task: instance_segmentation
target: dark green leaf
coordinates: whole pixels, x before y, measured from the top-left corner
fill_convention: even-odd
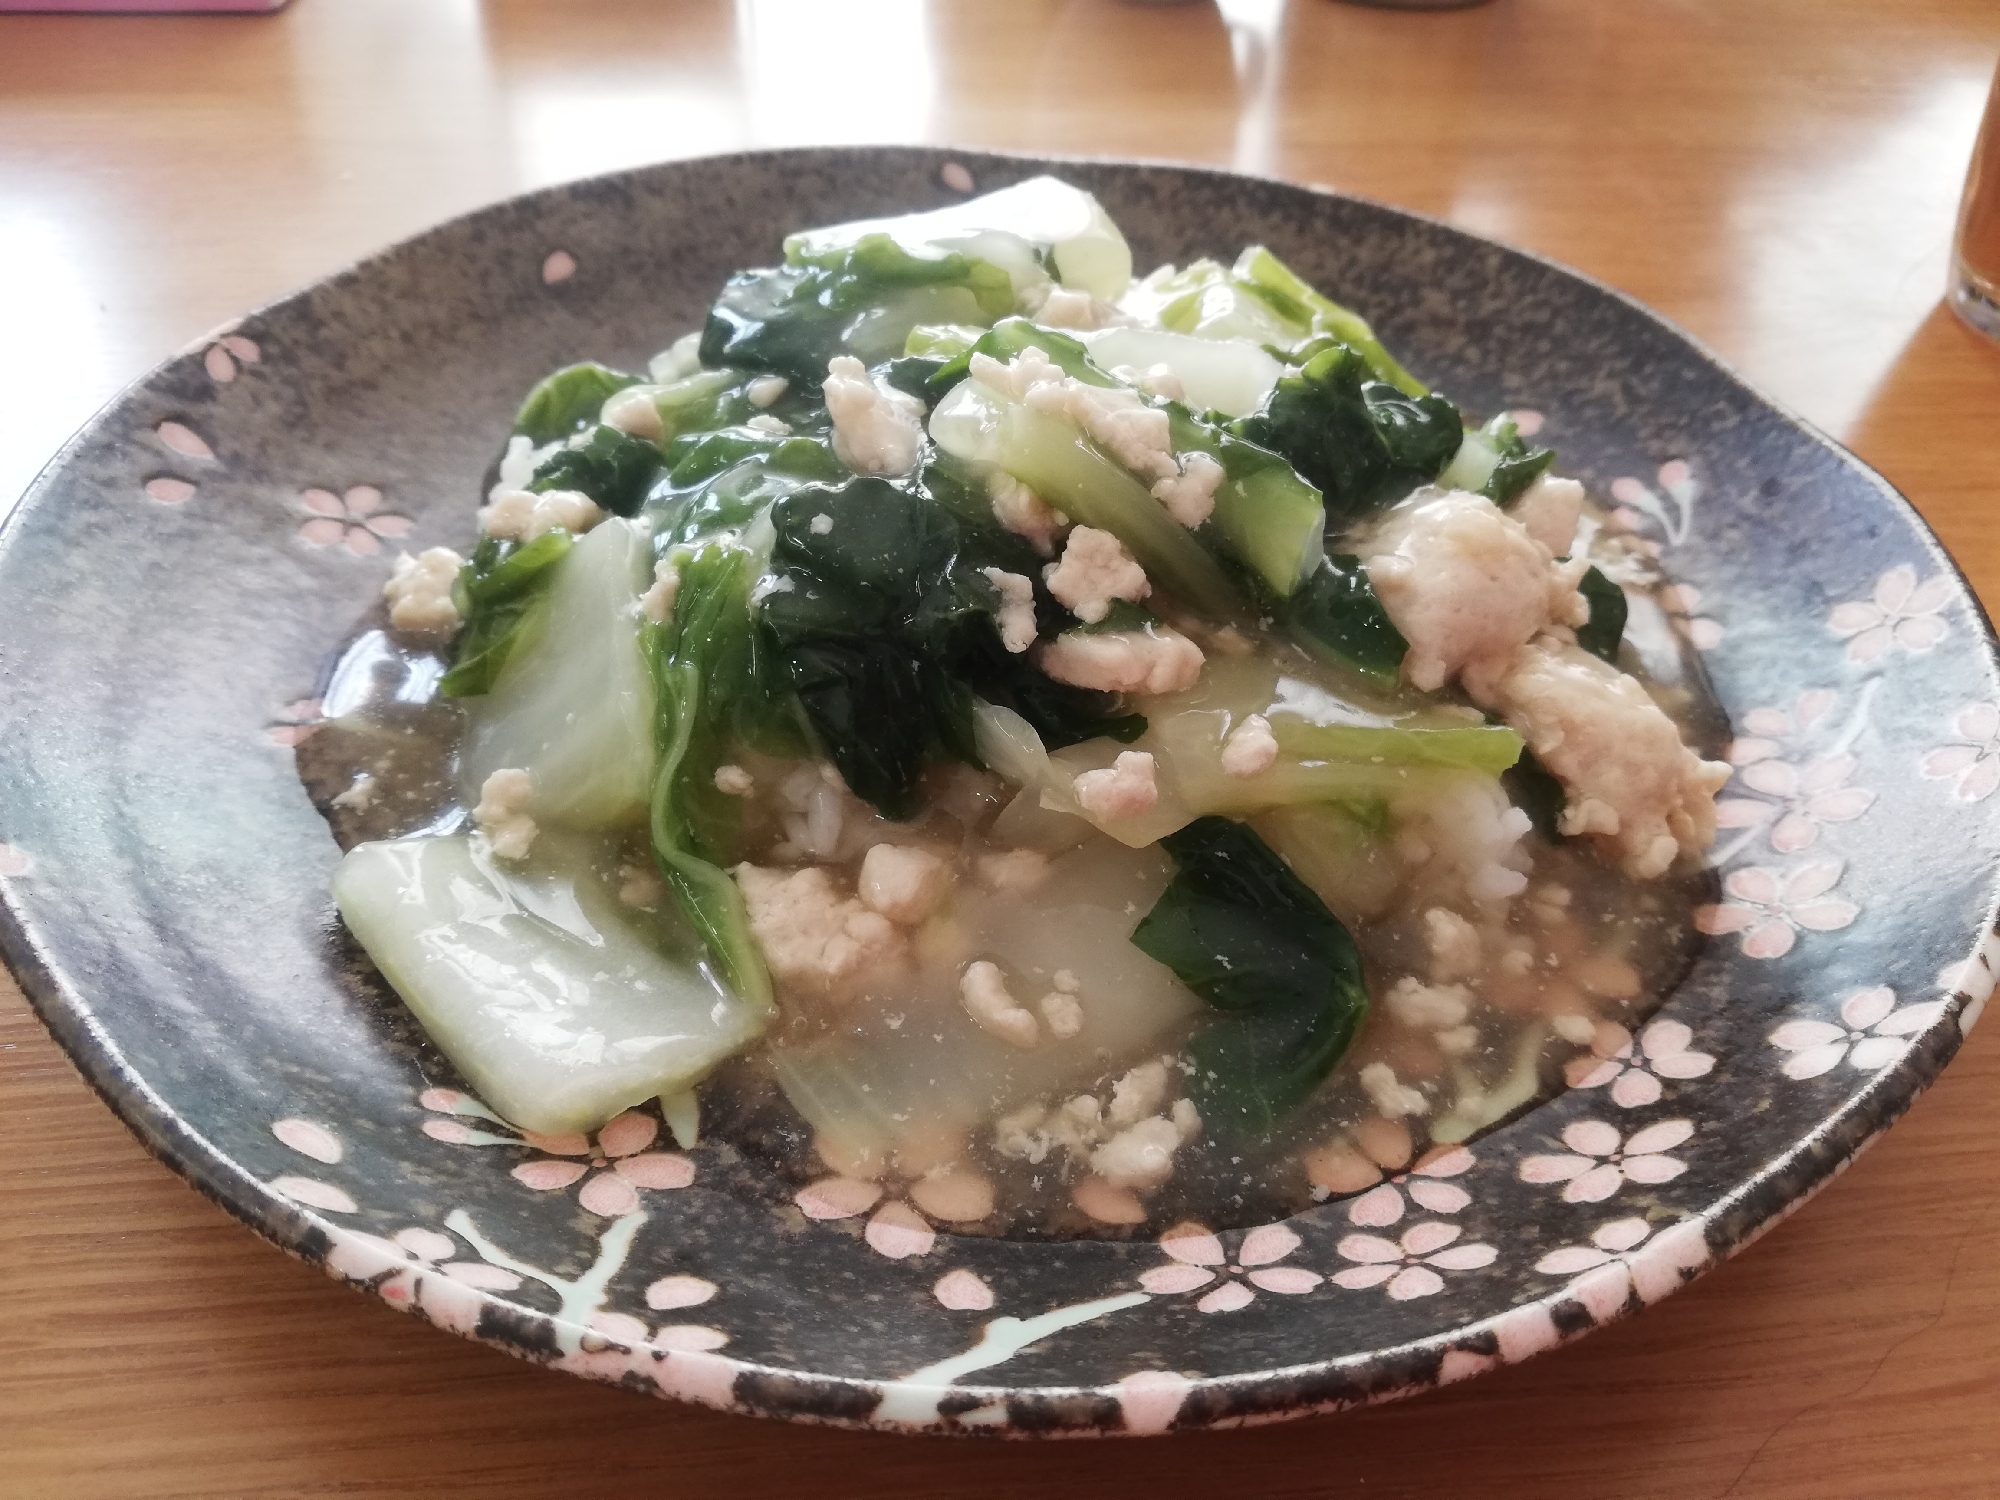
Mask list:
[[[1286,615],[1296,637],[1311,647],[1325,649],[1365,671],[1390,679],[1398,674],[1408,645],[1377,599],[1361,559],[1351,554],[1330,554],[1293,595]]]
[[[1282,456],[1325,497],[1329,528],[1338,531],[1437,477],[1456,452],[1464,432],[1455,407],[1440,395],[1409,397],[1387,383],[1370,379],[1369,362],[1358,350],[1336,344],[1311,358],[1298,373],[1282,377],[1260,411],[1233,424],[1233,432]]]
[[[639,377],[612,370],[592,361],[561,369],[542,380],[530,393],[515,418],[514,431],[539,446],[571,436],[597,421],[604,402],[613,394],[639,382]]]
[[[1345,1052],[1369,1011],[1360,956],[1351,936],[1315,893],[1247,826],[1221,817],[1203,817],[1161,840],[1178,865],[1175,877],[1132,935],[1133,944],[1174,971],[1191,989],[1226,1016],[1199,1030],[1189,1045],[1197,1066],[1191,1092],[1207,1128],[1224,1137],[1263,1137],[1317,1088]]]
[[[540,605],[553,581],[556,565],[567,555],[574,541],[568,533],[557,529],[525,544],[485,537],[454,582],[453,596],[464,622],[454,647],[454,665],[440,680],[440,691],[449,697],[475,696],[489,692],[512,653],[539,627]]]
[[[1585,573],[1577,586],[1590,605],[1590,619],[1576,631],[1577,646],[1615,666],[1628,615],[1628,602],[1622,589],[1593,564]]]
[[[894,819],[915,811],[918,775],[939,754],[976,762],[971,726],[974,695],[1017,710],[1055,747],[1106,734],[1128,739],[1143,731],[1143,719],[1105,717],[1114,700],[1052,682],[1002,645],[994,623],[999,599],[982,573],[981,532],[931,496],[862,476],[837,488],[815,485],[800,488],[773,505],[772,584],[763,589],[762,620],[822,749],[854,792]]]
[[[1559,831],[1558,822],[1566,801],[1562,785],[1530,751],[1524,748],[1516,764],[1501,774],[1501,783],[1511,802],[1528,814],[1537,832],[1551,843],[1562,843],[1566,837]]]
[[[1481,490],[1483,495],[1504,507],[1511,504],[1551,466],[1556,456],[1552,449],[1529,446],[1521,437],[1511,417],[1502,417],[1488,424],[1485,432],[1494,444],[1499,456],[1497,464]]]
[[[867,361],[899,353],[910,329],[920,323],[966,320],[988,321],[1011,308],[1012,286],[1006,272],[988,262],[957,254],[915,254],[883,234],[872,234],[813,263],[741,272],[731,278],[710,312],[700,347],[704,365],[730,365],[782,374],[816,391],[824,381],[829,358],[846,351]]]
[[[586,494],[604,510],[627,518],[638,513],[652,484],[665,465],[660,450],[654,443],[632,436],[612,427],[599,425],[583,447],[559,449],[536,468],[527,488],[535,493],[568,489]]]
[[[925,356],[902,356],[889,362],[884,377],[889,385],[924,402],[927,408],[934,406],[949,387],[933,391],[933,380],[952,362],[941,357]]]

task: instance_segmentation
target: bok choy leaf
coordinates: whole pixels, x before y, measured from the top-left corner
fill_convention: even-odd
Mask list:
[[[1175,877],[1132,935],[1132,944],[1170,969],[1223,1017],[1198,1030],[1189,1046],[1196,1065],[1190,1091],[1207,1129],[1226,1138],[1263,1138],[1316,1089],[1347,1050],[1369,1011],[1359,951],[1347,929],[1253,830],[1225,818],[1203,817],[1161,840],[1178,867]]]

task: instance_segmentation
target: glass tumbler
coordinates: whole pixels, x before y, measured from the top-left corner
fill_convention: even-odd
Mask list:
[[[1996,74],[1970,164],[1957,227],[1949,297],[1954,310],[1971,328],[2000,341],[2000,72]]]

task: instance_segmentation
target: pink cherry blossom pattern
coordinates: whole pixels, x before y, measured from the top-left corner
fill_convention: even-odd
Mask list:
[[[1853,902],[1826,894],[1838,883],[1845,869],[1842,861],[1829,859],[1810,862],[1785,872],[1755,865],[1731,871],[1722,881],[1727,901],[1698,907],[1693,918],[1699,931],[1712,936],[1740,934],[1740,950],[1751,959],[1776,959],[1791,951],[1800,931],[1831,932],[1851,925],[1861,912]]]
[[[658,1278],[647,1286],[644,1295],[648,1307],[656,1310],[667,1310],[700,1305],[712,1300],[720,1289],[708,1279],[685,1274],[676,1274]]]
[[[1726,633],[1723,625],[1713,618],[1699,613],[1702,597],[1701,591],[1693,585],[1683,583],[1665,584],[1657,590],[1656,597],[1673,628],[1699,650],[1708,651],[1720,645]]]
[[[1853,756],[1843,753],[1820,757],[1802,766],[1773,758],[1761,758],[1738,768],[1737,779],[1747,789],[1762,795],[1758,798],[1722,798],[1716,804],[1718,827],[1749,828],[1770,825],[1769,839],[1773,850],[1784,855],[1799,852],[1817,842],[1825,825],[1849,822],[1863,815],[1876,801],[1873,791],[1844,785],[1858,764]]]
[[[1625,476],[1613,480],[1609,490],[1616,504],[1610,515],[1616,529],[1636,534],[1651,525],[1658,528],[1668,544],[1678,545],[1686,541],[1691,532],[1694,509],[1702,490],[1686,461],[1672,459],[1658,468],[1657,479],[1663,493],[1657,493],[1637,477]],[[1657,558],[1660,551],[1656,542],[1644,549]]]
[[[969,195],[975,191],[976,181],[972,173],[964,164],[955,161],[945,162],[940,169],[939,176],[941,183],[953,192]]]
[[[553,285],[568,281],[574,277],[578,269],[578,263],[570,252],[559,249],[549,253],[542,263],[541,276],[545,284]]]
[[[1349,1234],[1336,1247],[1341,1258],[1358,1263],[1333,1274],[1333,1283],[1353,1291],[1381,1286],[1392,1300],[1403,1301],[1433,1295],[1445,1289],[1441,1271],[1469,1271],[1489,1265],[1498,1257],[1495,1247],[1484,1243],[1455,1244],[1462,1232],[1461,1225],[1425,1220],[1408,1228],[1397,1241],[1366,1234]]]
[[[937,1239],[930,1218],[949,1223],[970,1223],[989,1216],[993,1207],[992,1186],[986,1179],[966,1170],[947,1168],[908,1182],[903,1192],[893,1194],[879,1181],[837,1174],[816,1180],[794,1194],[794,1203],[808,1219],[824,1223],[857,1217],[874,1209],[863,1229],[864,1241],[880,1255],[898,1260],[924,1256],[934,1248]]]
[[[1166,1431],[1178,1415],[1193,1382],[1177,1371],[1145,1370],[1125,1376],[1115,1383],[1126,1431],[1138,1434],[1156,1434]]]
[[[301,501],[311,516],[298,528],[301,539],[315,547],[343,546],[355,556],[372,556],[381,552],[381,538],[399,538],[408,534],[414,524],[408,517],[380,510],[385,502],[382,491],[374,485],[356,485],[340,496],[321,488],[309,488],[301,492]]]
[[[1236,1311],[1252,1304],[1259,1290],[1284,1295],[1301,1295],[1315,1290],[1324,1278],[1301,1267],[1278,1265],[1300,1247],[1300,1236],[1283,1224],[1268,1224],[1246,1231],[1232,1261],[1220,1237],[1201,1223],[1186,1221],[1164,1232],[1158,1242],[1171,1263],[1144,1271],[1138,1279],[1142,1288],[1153,1295],[1173,1295],[1195,1291],[1215,1283],[1195,1304],[1204,1315]]]
[[[1663,1093],[1662,1079],[1686,1080],[1707,1075],[1715,1066],[1715,1056],[1691,1050],[1692,1031],[1680,1021],[1661,1019],[1647,1026],[1635,1043],[1628,1032],[1622,1044],[1605,1057],[1590,1053],[1571,1059],[1566,1066],[1566,1080],[1571,1088],[1588,1089],[1610,1085],[1610,1098],[1621,1108],[1643,1107],[1658,1102]],[[1608,1023],[1617,1032],[1625,1029]]]
[[[1545,1254],[1534,1266],[1538,1273],[1572,1278],[1569,1292],[1601,1323],[1625,1309],[1634,1295],[1649,1305],[1677,1288],[1712,1260],[1700,1220],[1683,1220],[1657,1232],[1644,1218],[1632,1217],[1608,1222],[1593,1232],[1587,1244],[1564,1246]]]
[[[1960,741],[1935,748],[1924,755],[1918,768],[1925,779],[1951,782],[1952,796],[1963,802],[1982,802],[2000,787],[2000,705],[1981,701],[1960,710],[1953,720],[1953,728]]]
[[[717,1404],[727,1399],[728,1386],[733,1383],[734,1368],[723,1361],[689,1360],[705,1377],[696,1390],[689,1390],[685,1379],[671,1387],[668,1372],[678,1363],[677,1356],[707,1356],[727,1344],[728,1336],[718,1329],[699,1325],[666,1325],[653,1329],[634,1315],[600,1310],[589,1317],[577,1352],[559,1361],[561,1368],[614,1383],[633,1373],[658,1382],[662,1389],[674,1389],[677,1394],[693,1394]]]
[[[933,1295],[940,1305],[952,1311],[985,1311],[993,1307],[995,1299],[991,1286],[976,1273],[968,1269],[960,1268],[945,1273],[933,1286]]]
[[[612,1219],[638,1210],[640,1190],[677,1190],[691,1185],[696,1174],[692,1163],[684,1154],[649,1150],[659,1133],[659,1120],[649,1115],[629,1110],[604,1125],[593,1137],[582,1133],[553,1135],[521,1131],[521,1141],[545,1154],[515,1166],[510,1176],[535,1191],[560,1191],[582,1181],[576,1200],[586,1211]]]
[[[1535,1184],[1563,1183],[1562,1200],[1572,1203],[1604,1201],[1627,1184],[1654,1185],[1676,1179],[1688,1169],[1685,1162],[1666,1154],[1692,1137],[1695,1127],[1689,1119],[1672,1119],[1644,1127],[1625,1139],[1615,1126],[1597,1119],[1574,1121],[1561,1134],[1567,1153],[1530,1155],[1520,1162],[1517,1173],[1522,1181]]]
[[[289,1117],[274,1121],[270,1127],[273,1135],[292,1150],[326,1164],[337,1164],[344,1156],[344,1146],[335,1133],[327,1126],[297,1117]]]
[[[1914,569],[1906,564],[1887,569],[1876,581],[1868,599],[1839,604],[1828,617],[1828,627],[1836,637],[1847,640],[1846,659],[1853,665],[1867,665],[1881,660],[1897,649],[1915,654],[1928,652],[1943,640],[1950,627],[1940,613],[1953,594],[1953,582],[1947,574],[1937,574],[1919,583]]]
[[[1777,1027],[1767,1038],[1772,1045],[1791,1054],[1780,1067],[1792,1079],[1805,1080],[1826,1074],[1843,1063],[1859,1071],[1874,1071],[1896,1062],[1910,1048],[1912,1036],[1935,1022],[1945,1011],[1947,1002],[1925,1002],[1898,1007],[1894,990],[1882,985],[1851,994],[1840,1004],[1838,1022],[1793,1019]]]
[[[1804,733],[1822,721],[1838,706],[1839,694],[1828,689],[1809,689],[1800,693],[1790,709],[1759,707],[1748,710],[1739,721],[1744,733],[1732,742],[1726,757],[1732,765],[1744,766],[1778,755],[1782,747],[1778,742]]]
[[[0,842],[0,878],[24,878],[31,874],[34,868],[34,859],[25,851],[7,842]]]
[[[197,493],[197,487],[194,483],[173,475],[156,475],[146,480],[142,486],[143,493],[151,500],[162,505],[176,506],[186,503]]]
[[[203,364],[210,377],[223,385],[233,382],[237,377],[241,366],[256,364],[261,361],[261,349],[255,341],[238,334],[226,332],[212,338],[203,352]]]
[[[295,748],[319,729],[324,723],[321,700],[315,698],[304,698],[285,704],[263,730],[264,737],[273,744],[288,748]]]
[[[476,1330],[483,1304],[482,1292],[511,1291],[522,1283],[517,1274],[478,1260],[455,1260],[458,1248],[452,1236],[422,1227],[408,1227],[386,1238],[345,1230],[335,1240],[327,1256],[327,1268],[350,1280],[371,1285],[384,1300],[402,1309],[423,1312],[434,1324],[467,1335]]]
[[[1978,947],[1970,958],[1943,966],[1936,976],[1937,986],[1948,994],[1964,995],[1970,1002],[1982,1002],[1990,996],[2000,975],[2000,932],[1989,931],[1984,934]]]
[[[1472,1201],[1466,1190],[1444,1179],[1460,1176],[1474,1165],[1473,1153],[1462,1147],[1455,1146],[1427,1151],[1415,1164],[1349,1202],[1347,1212],[1351,1223],[1365,1227],[1386,1227],[1401,1221],[1406,1211],[1451,1214],[1461,1211]]]
[[[185,424],[177,421],[165,420],[156,425],[154,431],[162,445],[179,456],[199,461],[214,461],[215,455],[210,444]]]

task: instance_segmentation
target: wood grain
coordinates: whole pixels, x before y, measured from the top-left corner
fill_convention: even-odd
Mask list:
[[[301,0],[269,19],[0,17],[0,509],[87,413],[151,363],[218,322],[436,220],[523,188],[672,155],[799,142],[901,140],[1211,161],[1356,190],[1495,234],[1595,273],[1676,318],[1771,393],[1847,441],[1917,503],[1989,601],[2000,597],[2000,510],[1992,502],[2000,358],[1938,307],[1959,180],[2000,42],[2000,12],[1981,0],[1627,0],[1510,0],[1452,15],[1397,14],[1305,0],[1143,7],[1106,0],[706,0],[663,7],[636,0]],[[2000,1037],[1981,1032],[1916,1111],[1818,1201],[1686,1293],[1573,1349],[1420,1401],[1283,1428],[1147,1443],[1030,1446],[892,1439],[751,1423],[596,1389],[434,1333],[279,1256],[156,1165],[78,1080],[8,982],[0,978],[0,1494],[9,1497],[567,1496],[1192,1495],[1805,1500],[2000,1495],[2000,1171]]]

